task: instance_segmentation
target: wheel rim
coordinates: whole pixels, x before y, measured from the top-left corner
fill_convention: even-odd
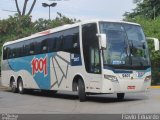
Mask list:
[[[11,82],[11,88],[13,91],[14,87],[15,89],[14,82]]]
[[[21,81],[19,84],[19,91],[22,91],[23,90],[23,86]]]
[[[79,93],[79,88],[77,84],[77,90]]]

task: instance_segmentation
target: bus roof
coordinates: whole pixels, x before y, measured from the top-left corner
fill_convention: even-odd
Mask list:
[[[4,43],[3,47],[4,46],[16,43],[27,40],[38,37],[46,35],[57,32],[68,29],[79,26],[79,25],[88,24],[86,23],[91,23],[106,22],[120,23],[133,24],[131,25],[136,25],[140,26],[140,24],[129,22],[121,21],[107,20],[89,20],[85,21],[72,24],[68,24],[58,27],[50,29],[36,33],[31,35],[27,37],[22,38],[12,41],[11,41]]]

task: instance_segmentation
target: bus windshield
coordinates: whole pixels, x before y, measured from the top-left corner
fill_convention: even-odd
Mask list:
[[[145,69],[149,67],[150,67],[150,62],[148,52],[148,47],[145,38],[145,36],[141,27],[137,25],[130,24],[124,23],[117,23],[101,22],[100,25],[100,32],[106,34],[107,40],[106,44],[107,48],[103,50],[103,54],[104,66],[126,69],[126,68],[131,69]]]

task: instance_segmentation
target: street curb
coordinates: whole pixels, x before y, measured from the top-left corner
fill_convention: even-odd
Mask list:
[[[160,90],[160,86],[152,86],[149,88],[159,88]]]
[[[0,86],[0,91],[7,90],[9,90],[9,88],[7,87]]]

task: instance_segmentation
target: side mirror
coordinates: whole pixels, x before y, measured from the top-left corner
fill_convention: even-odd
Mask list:
[[[147,37],[146,39],[149,40],[153,40],[154,42],[155,51],[156,51],[160,50],[159,40],[156,38]]]
[[[100,44],[102,49],[106,49],[106,43],[107,41],[106,34],[97,34],[98,38],[99,36]]]

